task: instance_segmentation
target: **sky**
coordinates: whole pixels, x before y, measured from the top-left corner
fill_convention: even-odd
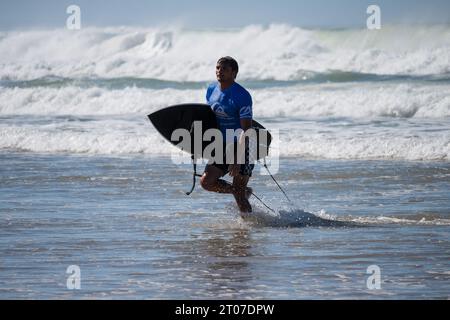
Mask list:
[[[114,0],[0,0],[0,30],[65,27],[67,18],[66,8],[73,4],[80,6],[82,26],[138,26],[147,27],[176,25],[185,27],[202,29],[235,28],[253,24],[267,25],[273,23],[281,23],[303,27],[338,28],[365,27],[368,15],[365,11],[369,5],[374,4],[380,6],[382,23],[395,24],[450,24],[450,0],[286,0],[226,0],[222,1],[188,0],[128,0],[124,1]]]

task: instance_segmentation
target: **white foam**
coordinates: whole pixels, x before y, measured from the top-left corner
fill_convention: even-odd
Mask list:
[[[154,154],[170,154],[171,150],[175,151],[169,143],[165,143],[162,138],[150,129],[148,134],[130,133],[125,131],[115,130],[111,129],[111,123],[107,123],[108,128],[96,129],[92,128],[88,131],[72,129],[62,129],[39,127],[26,127],[12,126],[4,128],[0,128],[0,149],[19,151],[26,151],[48,153],[76,153],[99,154],[135,154],[139,153]]]
[[[133,154],[137,153],[169,155],[178,150],[166,141],[144,120],[133,122],[123,126],[115,125],[110,121],[97,122],[84,129],[74,124],[58,127],[38,126],[4,125],[0,126],[0,149],[12,151],[29,151],[34,152],[57,153],[126,154]],[[295,139],[280,143],[280,156],[297,156],[322,159],[374,159],[397,160],[441,160],[448,161],[450,157],[449,136],[442,138],[435,135],[420,138],[392,137],[390,133],[374,138],[370,135],[356,139],[347,137],[306,136],[298,132]]]
[[[374,32],[365,29],[333,31],[307,30],[292,26],[275,24],[267,27],[252,25],[237,30],[215,31],[195,31],[176,28],[84,28],[75,32],[63,29],[32,31],[13,31],[0,33],[0,79],[33,79],[52,75],[72,78],[81,77],[116,77],[133,76],[178,81],[207,81],[214,76],[214,65],[218,57],[230,54],[236,57],[241,65],[240,78],[290,80],[303,78],[306,71],[324,72],[334,70],[393,75],[425,75],[450,73],[450,29],[445,26],[385,26],[380,31]]]
[[[357,84],[331,84],[300,86],[285,88],[273,88],[257,91],[253,94],[255,101],[255,107],[260,116],[273,117],[336,117],[367,118],[384,116],[393,117],[450,117],[450,87],[443,85],[384,84],[370,84],[359,83]]]
[[[254,101],[254,113],[256,118],[329,117],[368,118],[381,117],[420,118],[441,118],[450,117],[450,89],[449,85],[357,83],[359,84],[322,84],[302,86],[278,87],[250,90]],[[57,88],[44,87],[24,88],[0,88],[0,115],[24,114],[43,115],[66,114],[81,115],[147,114],[160,108],[179,103],[196,102],[205,102],[205,89],[198,90],[158,89],[147,89],[132,87],[127,87],[121,90],[113,90],[97,87],[83,88],[72,86]]]
[[[342,222],[336,219],[325,218],[321,217],[317,214],[310,213],[303,210],[295,209],[277,211],[276,213],[271,213],[258,208],[254,208],[253,212],[246,215],[243,219],[245,222],[266,227],[282,227],[280,228],[292,227],[296,228],[301,227],[348,227],[352,226],[351,223]]]
[[[306,211],[298,209],[281,210],[274,214],[255,207],[255,211],[245,217],[244,221],[256,224],[261,226],[280,227],[359,227],[375,225],[419,225],[446,226],[450,225],[450,219],[438,218],[426,218],[424,217],[419,220],[397,217],[378,216],[374,217],[364,216],[342,216],[338,217],[334,215],[327,214],[324,210],[316,213],[310,213]]]
[[[448,125],[450,88],[438,85],[425,86],[381,84],[359,85],[316,85],[252,90],[255,117],[272,130],[280,129],[279,155],[334,159],[371,159],[450,160],[450,133]],[[0,88],[0,116],[5,117],[0,126],[0,149],[42,152],[102,153],[106,154],[127,153],[170,154],[172,147],[157,134],[146,117],[148,113],[172,104],[204,101],[204,90],[194,90],[125,88],[117,91],[98,87],[84,88],[69,86],[60,88],[39,87],[29,88]]]
[[[110,90],[98,87],[84,88],[72,86],[61,88],[53,88],[43,87],[18,89],[20,88],[0,88],[0,115],[103,115],[126,114],[140,114],[144,116],[149,113],[158,109],[179,103],[204,101],[204,92],[199,90],[186,90],[164,89],[159,90],[131,88],[126,88],[122,90]]]
[[[427,219],[423,218],[419,220],[398,217],[378,216],[376,217],[346,217],[345,221],[352,221],[356,223],[359,223],[367,225],[384,225],[389,224],[410,225],[429,225],[450,226],[450,219],[439,218]]]
[[[385,130],[381,133],[374,130],[364,129],[354,136],[351,132],[341,132],[336,135],[328,133],[327,134],[317,133],[304,133],[292,130],[284,134],[280,134],[280,155],[301,156],[310,158],[329,159],[371,159],[402,160],[450,160],[450,132],[440,133],[424,133],[411,135],[408,131],[394,130]]]

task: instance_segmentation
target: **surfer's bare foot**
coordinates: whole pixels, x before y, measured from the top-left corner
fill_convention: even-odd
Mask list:
[[[245,219],[251,217],[251,212],[240,212],[240,214],[241,218]]]

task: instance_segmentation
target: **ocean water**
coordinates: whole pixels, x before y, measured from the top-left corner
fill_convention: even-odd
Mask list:
[[[86,28],[76,32],[61,30],[0,31],[0,298],[51,299],[448,299],[450,295],[450,30],[449,26],[389,26],[376,33],[366,30],[307,30],[286,25],[252,26],[234,30],[202,30],[126,28]],[[231,196],[208,193],[198,186],[192,196],[185,196],[192,184],[192,169],[189,164],[177,165],[171,158],[176,150],[154,130],[145,115],[174,103],[204,102],[207,83],[214,81],[214,66],[218,56],[234,55],[240,63],[239,81],[253,96],[255,118],[278,135],[268,162],[277,164],[275,177],[293,201],[289,203],[258,164],[250,183],[256,193],[275,213],[269,211],[256,198],[250,198],[255,212],[242,220]],[[68,266],[79,266],[81,289],[68,290]],[[380,289],[368,287],[371,265],[380,269]]]

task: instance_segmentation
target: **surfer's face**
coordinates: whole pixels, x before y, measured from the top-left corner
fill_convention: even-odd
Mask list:
[[[227,65],[227,64],[222,63],[216,65],[216,75],[218,82],[223,83],[229,83],[233,82],[236,77],[236,72],[232,70],[231,66]]]

